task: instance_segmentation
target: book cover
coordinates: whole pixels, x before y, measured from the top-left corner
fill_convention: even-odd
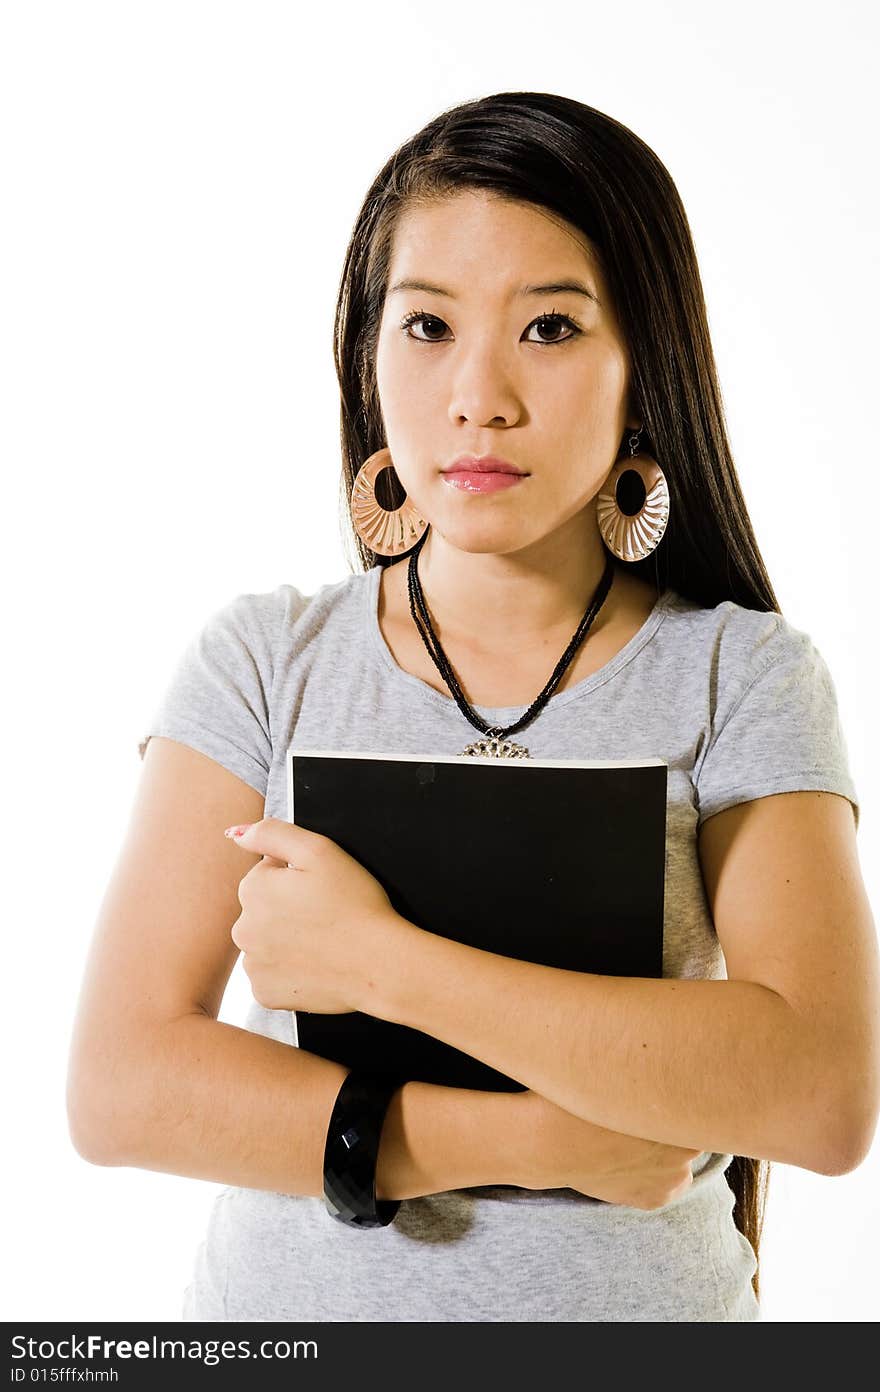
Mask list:
[[[664,760],[586,761],[402,755],[290,748],[287,755],[288,820],[331,838],[381,882],[395,910],[421,928],[477,948],[549,966],[610,975],[657,977],[662,976],[667,768]],[[524,1085],[464,1053],[417,1030],[358,1012],[335,1014],[294,1011],[299,1047],[346,1065],[451,1086],[514,1092]]]

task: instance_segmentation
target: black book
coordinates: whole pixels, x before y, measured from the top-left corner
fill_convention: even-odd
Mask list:
[[[290,749],[287,754],[288,820],[332,839],[380,881],[395,909],[416,926],[470,946],[543,965],[606,975],[662,977],[667,778],[667,763],[660,759],[584,761],[380,754]],[[296,1011],[298,1046],[344,1065],[409,1079],[484,1090],[517,1091],[524,1086],[476,1059],[420,1031],[361,1013],[331,1014]]]

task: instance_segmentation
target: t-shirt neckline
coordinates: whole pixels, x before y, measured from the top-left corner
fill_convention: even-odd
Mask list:
[[[673,600],[674,592],[669,586],[658,596],[650,613],[643,624],[628,642],[604,665],[566,690],[552,694],[542,711],[550,711],[582,697],[612,678],[633,660],[658,629]],[[390,672],[398,683],[416,693],[438,708],[463,718],[452,694],[444,695],[420,678],[400,667],[388,646],[379,624],[378,607],[382,566],[376,564],[368,572],[364,592],[367,610],[366,622],[374,651],[383,667]],[[474,704],[473,708],[489,725],[509,725],[529,708],[529,702],[516,706],[494,707]]]

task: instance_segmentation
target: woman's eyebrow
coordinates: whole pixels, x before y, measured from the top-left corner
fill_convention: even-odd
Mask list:
[[[569,279],[541,285],[525,285],[512,293],[522,297],[541,294],[541,295],[568,292],[580,294],[599,304],[598,296],[586,286],[577,280]],[[418,279],[407,278],[396,282],[389,291],[389,295],[406,290],[438,295],[453,299],[458,298],[455,294],[443,288]]]

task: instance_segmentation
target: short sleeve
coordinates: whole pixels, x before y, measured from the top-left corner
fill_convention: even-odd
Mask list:
[[[215,611],[190,641],[178,660],[160,701],[146,725],[138,750],[142,760],[152,735],[168,736],[210,757],[248,784],[265,798],[272,761],[272,742],[270,716],[275,648],[282,614],[280,589],[266,594],[242,594]]]
[[[716,722],[695,775],[699,825],[705,818],[736,804],[776,793],[806,790],[830,791],[845,796],[853,806],[856,830],[859,823],[859,799],[849,766],[848,750],[839,717],[837,695],[828,666],[808,635],[788,624],[779,614],[762,616],[777,625],[760,644],[760,668],[731,699],[729,711]]]

